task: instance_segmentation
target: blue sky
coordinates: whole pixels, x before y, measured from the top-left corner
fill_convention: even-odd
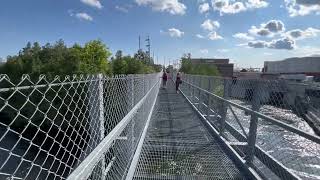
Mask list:
[[[314,0],[272,0],[268,1],[258,0],[66,0],[11,0],[2,2],[0,8],[0,57],[4,58],[8,55],[14,55],[29,41],[37,41],[44,45],[48,42],[53,43],[59,39],[63,39],[69,45],[76,43],[83,43],[95,39],[101,39],[114,53],[119,49],[123,50],[124,54],[132,54],[138,50],[138,36],[144,39],[148,34],[151,38],[152,50],[161,63],[166,59],[166,63],[175,61],[185,53],[191,53],[193,57],[217,57],[229,58],[239,67],[261,67],[265,60],[279,60],[287,57],[320,54],[320,1]]]

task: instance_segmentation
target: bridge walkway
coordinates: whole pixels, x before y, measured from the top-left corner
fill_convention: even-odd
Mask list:
[[[239,170],[228,156],[222,149],[218,142],[208,131],[197,114],[182,94],[176,94],[174,84],[170,80],[167,89],[161,89],[159,93],[154,111],[148,128],[146,137],[144,141],[136,170],[135,169],[134,179],[245,179]]]

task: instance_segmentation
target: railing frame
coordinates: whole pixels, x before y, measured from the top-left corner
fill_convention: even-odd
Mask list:
[[[297,175],[293,173],[280,162],[275,159],[256,145],[257,128],[258,122],[258,118],[262,119],[280,127],[288,131],[299,135],[315,143],[320,144],[320,137],[314,135],[303,131],[292,126],[282,122],[276,119],[263,114],[259,112],[260,103],[253,93],[254,101],[253,99],[252,109],[243,106],[235,103],[223,97],[217,95],[193,84],[184,80],[183,79],[183,83],[187,85],[190,92],[196,90],[200,91],[204,94],[211,97],[211,99],[215,99],[227,104],[227,105],[231,107],[235,107],[246,112],[251,115],[250,126],[248,138],[240,133],[231,125],[227,122],[225,122],[225,128],[235,137],[240,141],[247,141],[247,144],[239,145],[236,144],[234,145],[226,140],[219,131],[216,130],[212,123],[210,123],[208,114],[205,115],[200,112],[193,102],[192,103],[184,92],[180,90],[189,102],[198,113],[200,117],[204,120],[208,127],[213,129],[212,132],[214,132],[215,136],[219,138],[222,143],[227,150],[226,151],[231,153],[233,159],[236,159],[236,164],[240,164],[241,167],[247,169],[248,172],[252,173],[252,167],[258,172],[259,170],[255,168],[252,162],[254,157],[256,157],[268,167],[272,171],[281,178],[290,179],[301,179]],[[235,151],[234,147],[240,148],[247,152],[244,159]],[[258,88],[258,84],[256,83],[254,88]]]
[[[148,97],[154,89],[159,87],[160,80],[158,80],[145,95],[130,111],[117,125],[101,142],[81,163],[68,177],[67,180],[79,180],[86,179],[89,177],[93,170],[96,164],[100,161],[104,154],[110,148],[112,144],[123,131],[133,118],[139,109],[139,108],[143,107],[144,102],[146,101]],[[144,86],[144,92],[146,88]],[[142,83],[145,85],[145,82]],[[152,113],[152,111],[149,112]]]

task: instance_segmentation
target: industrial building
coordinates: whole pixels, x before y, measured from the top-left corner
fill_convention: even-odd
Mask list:
[[[232,77],[233,75],[233,70],[234,64],[230,63],[229,64],[229,59],[213,59],[209,58],[205,59],[201,58],[192,58],[191,61],[192,64],[195,65],[200,64],[215,65],[219,71],[221,75],[221,76],[226,77]]]
[[[304,77],[312,76],[314,79],[314,81],[320,81],[320,57],[304,57],[300,58],[296,57],[294,58],[290,58],[280,61],[265,61],[264,64],[263,72],[263,76],[266,77],[278,76],[279,78],[284,77],[286,78],[295,77],[299,78]]]

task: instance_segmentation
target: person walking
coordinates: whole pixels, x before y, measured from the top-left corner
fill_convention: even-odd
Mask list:
[[[182,82],[180,73],[178,71],[176,78],[176,93],[179,93],[179,86]]]
[[[164,90],[166,87],[168,76],[167,78],[167,74],[164,70],[163,72],[162,78],[163,82],[163,86]]]

